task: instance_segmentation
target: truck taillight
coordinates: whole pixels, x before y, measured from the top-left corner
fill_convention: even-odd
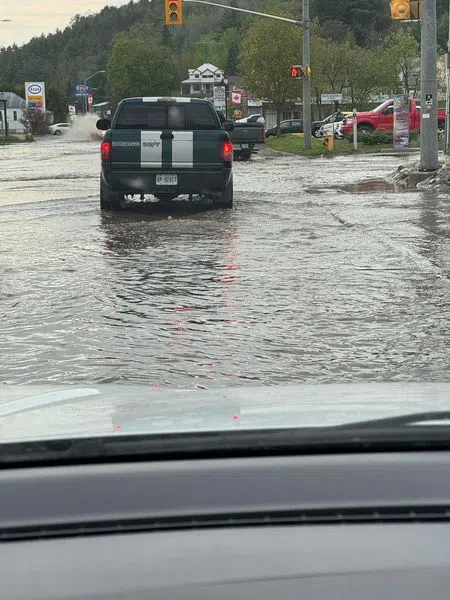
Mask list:
[[[224,142],[223,149],[223,153],[224,161],[227,162],[232,162],[233,158],[233,146],[231,142]]]
[[[111,151],[112,145],[110,141],[107,140],[102,142],[101,147],[101,157],[102,161],[109,161],[111,158]]]

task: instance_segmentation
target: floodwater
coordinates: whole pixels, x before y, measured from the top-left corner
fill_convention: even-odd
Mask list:
[[[367,156],[306,159],[265,151],[252,161],[235,163],[235,210],[225,211],[180,202],[171,210],[136,204],[117,214],[99,213],[99,142],[62,137],[0,148],[0,195],[1,343],[0,382],[13,384],[130,382],[177,388],[206,388],[252,384],[448,380],[450,372],[449,330],[450,304],[450,205],[448,196],[399,190],[385,180],[408,157]]]

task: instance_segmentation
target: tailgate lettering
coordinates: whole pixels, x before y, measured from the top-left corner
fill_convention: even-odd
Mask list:
[[[162,168],[162,146],[161,137],[162,131],[141,131],[141,167],[146,168]]]

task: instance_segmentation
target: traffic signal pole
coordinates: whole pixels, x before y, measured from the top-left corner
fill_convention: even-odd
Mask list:
[[[445,134],[445,138],[444,151],[446,155],[450,155],[450,0],[449,1],[449,22],[446,59],[446,115]]]
[[[311,81],[310,72],[305,76],[303,78],[303,121],[304,143],[304,149],[312,149],[311,105]],[[303,0],[303,65],[309,67],[310,65],[310,11],[309,0]]]
[[[436,0],[423,0],[423,11],[421,33],[421,119],[420,142],[420,171],[433,171],[439,169],[438,150],[437,94],[437,35],[436,12]]]

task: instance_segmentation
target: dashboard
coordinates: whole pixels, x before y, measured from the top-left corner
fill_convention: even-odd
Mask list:
[[[0,553],[2,597],[9,600],[124,600],[159,599],[226,600],[371,599],[389,598],[415,600],[448,598],[450,582],[450,465],[448,452],[412,452],[243,458],[83,464],[3,469],[0,473]]]

